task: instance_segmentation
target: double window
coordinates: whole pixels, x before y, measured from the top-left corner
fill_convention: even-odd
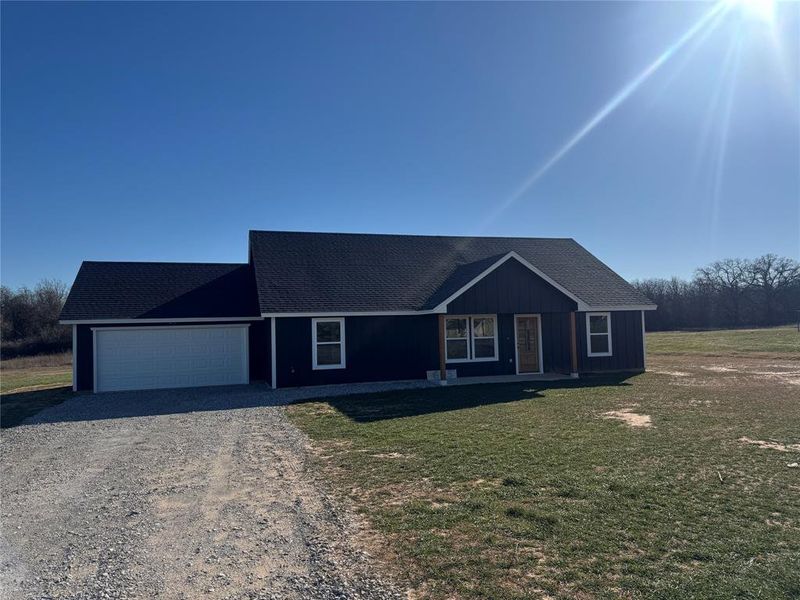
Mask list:
[[[462,316],[446,317],[445,322],[445,333],[446,355],[447,362],[493,361],[498,359],[497,326],[495,315],[476,315],[474,316]]]
[[[611,315],[608,311],[601,313],[586,313],[586,319],[587,333],[588,357],[612,356]]]
[[[345,318],[314,318],[312,322],[312,343],[313,365],[314,370],[345,368]]]

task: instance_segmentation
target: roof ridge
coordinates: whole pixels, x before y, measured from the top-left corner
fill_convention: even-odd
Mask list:
[[[130,265],[161,265],[200,266],[248,266],[249,263],[245,262],[228,263],[226,262],[197,262],[175,261],[120,261],[98,260],[84,260],[81,264],[107,264]]]
[[[474,235],[434,235],[428,234],[406,233],[366,232],[336,232],[314,231],[270,230],[265,230],[249,229],[249,235],[258,234],[289,234],[304,235],[351,236],[390,237],[418,238],[441,239],[465,239],[488,240],[534,240],[557,241],[569,241],[577,243],[574,238],[568,237],[516,236],[496,236]]]

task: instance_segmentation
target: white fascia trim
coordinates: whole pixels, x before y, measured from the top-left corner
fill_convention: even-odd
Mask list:
[[[130,324],[171,323],[191,323],[214,322],[230,322],[253,321],[260,321],[262,317],[219,317],[217,318],[165,318],[143,319],[108,319],[86,320],[63,320],[59,321],[60,324],[69,325],[91,325],[114,324]]]
[[[149,327],[91,327],[91,331],[113,331],[117,330],[122,331],[130,331],[153,330],[160,331],[174,329],[198,329],[221,328],[249,328],[251,324],[238,324],[234,323],[224,325],[220,324],[202,325],[179,325],[171,326]]]
[[[260,317],[267,318],[316,317],[324,318],[329,317],[349,317],[372,316],[409,316],[433,314],[444,314],[447,310],[422,310],[418,311],[376,311],[354,312],[339,312],[335,311],[319,312],[298,312],[276,313],[262,313]]]
[[[619,306],[591,306],[584,309],[588,312],[603,312],[626,311],[649,311],[657,309],[657,305],[621,305]],[[582,308],[578,310],[582,312]]]
[[[559,284],[534,266],[514,251],[510,251],[496,262],[434,308],[434,312],[446,312],[448,304],[487,276],[493,271],[512,258],[515,259],[535,274],[542,278],[549,284],[577,303],[577,311],[584,311],[589,310],[589,306],[571,292]]]

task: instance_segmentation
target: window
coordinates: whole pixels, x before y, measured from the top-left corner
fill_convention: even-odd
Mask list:
[[[343,318],[314,318],[312,322],[312,338],[313,370],[345,368],[345,323]]]
[[[445,332],[446,358],[447,362],[493,361],[498,358],[496,323],[496,316],[481,315],[477,316],[462,316],[445,318]]]
[[[587,334],[588,356],[592,357],[597,356],[612,356],[612,343],[610,323],[611,317],[610,313],[607,312],[603,313],[586,313],[587,325]]]

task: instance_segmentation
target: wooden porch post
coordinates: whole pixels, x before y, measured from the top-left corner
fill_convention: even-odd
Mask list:
[[[574,311],[570,313],[570,345],[571,367],[571,377],[576,378],[578,377],[578,368],[577,345],[576,313]]]
[[[439,313],[438,317],[439,333],[439,359],[440,381],[441,385],[447,385],[446,356],[445,327],[445,315]]]

